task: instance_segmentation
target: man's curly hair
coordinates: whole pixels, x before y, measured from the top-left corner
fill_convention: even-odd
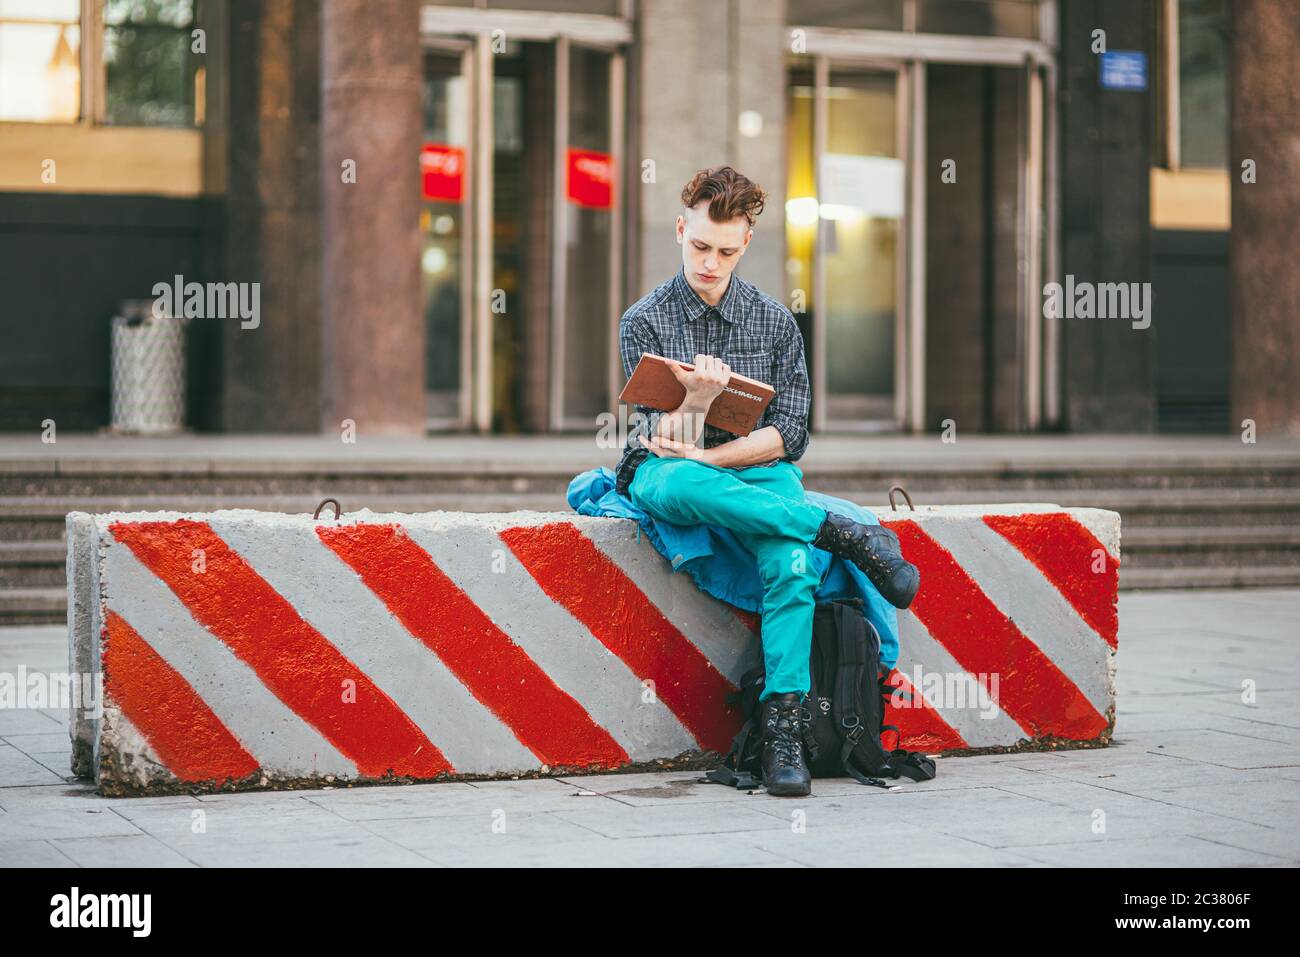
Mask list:
[[[761,187],[729,166],[700,170],[681,191],[681,200],[684,206],[691,207],[704,200],[708,201],[708,215],[713,222],[725,223],[743,214],[751,228],[764,208],[767,194]]]

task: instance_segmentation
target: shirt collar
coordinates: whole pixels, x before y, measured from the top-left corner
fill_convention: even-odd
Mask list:
[[[733,271],[727,289],[716,308],[726,321],[743,326],[744,303],[748,298],[743,281]],[[674,278],[674,288],[682,304],[687,321],[693,321],[706,313],[712,307],[702,299],[686,280],[683,265]]]

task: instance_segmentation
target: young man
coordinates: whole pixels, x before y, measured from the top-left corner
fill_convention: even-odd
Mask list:
[[[919,586],[919,571],[901,557],[895,534],[881,527],[863,525],[806,502],[797,461],[806,451],[810,394],[801,334],[789,309],[733,273],[751,241],[753,223],[764,207],[765,191],[729,166],[699,171],[681,192],[683,211],[676,219],[676,240],[683,250],[679,273],[627,309],[620,322],[620,347],[625,373],[630,376],[641,355],[648,352],[695,366],[693,371],[673,367],[687,394],[680,407],[668,413],[637,407],[647,419],[631,433],[618,468],[616,488],[653,518],[683,525],[706,523],[729,528],[756,559],[764,589],[761,632],[765,666],[763,776],[770,794],[804,797],[812,791],[799,731],[801,700],[810,687],[809,664],[815,593],[821,583],[805,551],[810,544],[855,562],[892,605],[907,608]],[[776,394],[755,430],[743,438],[703,423],[704,416],[733,371],[772,384]]]

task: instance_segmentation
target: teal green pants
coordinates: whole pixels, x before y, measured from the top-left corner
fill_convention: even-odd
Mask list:
[[[795,692],[804,697],[810,689],[809,661],[815,598],[821,580],[813,565],[810,545],[826,516],[826,510],[805,500],[801,469],[790,462],[736,469],[705,464],[694,460],[649,455],[637,468],[628,492],[632,501],[653,518],[681,525],[712,524],[728,528],[755,557],[763,586],[761,640],[765,666],[764,699],[774,694]]]

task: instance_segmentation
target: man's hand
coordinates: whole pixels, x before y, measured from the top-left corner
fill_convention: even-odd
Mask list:
[[[660,457],[667,457],[693,459],[700,461],[707,461],[706,450],[702,449],[691,443],[681,442],[662,436],[656,435],[647,440],[645,436],[639,437],[643,445],[653,454]]]
[[[712,402],[724,389],[728,383],[731,375],[731,368],[718,358],[705,354],[696,354],[694,361],[694,370],[688,372],[677,361],[670,361],[669,367],[680,383],[686,388],[687,396],[683,408],[688,407],[692,410],[707,412]]]

